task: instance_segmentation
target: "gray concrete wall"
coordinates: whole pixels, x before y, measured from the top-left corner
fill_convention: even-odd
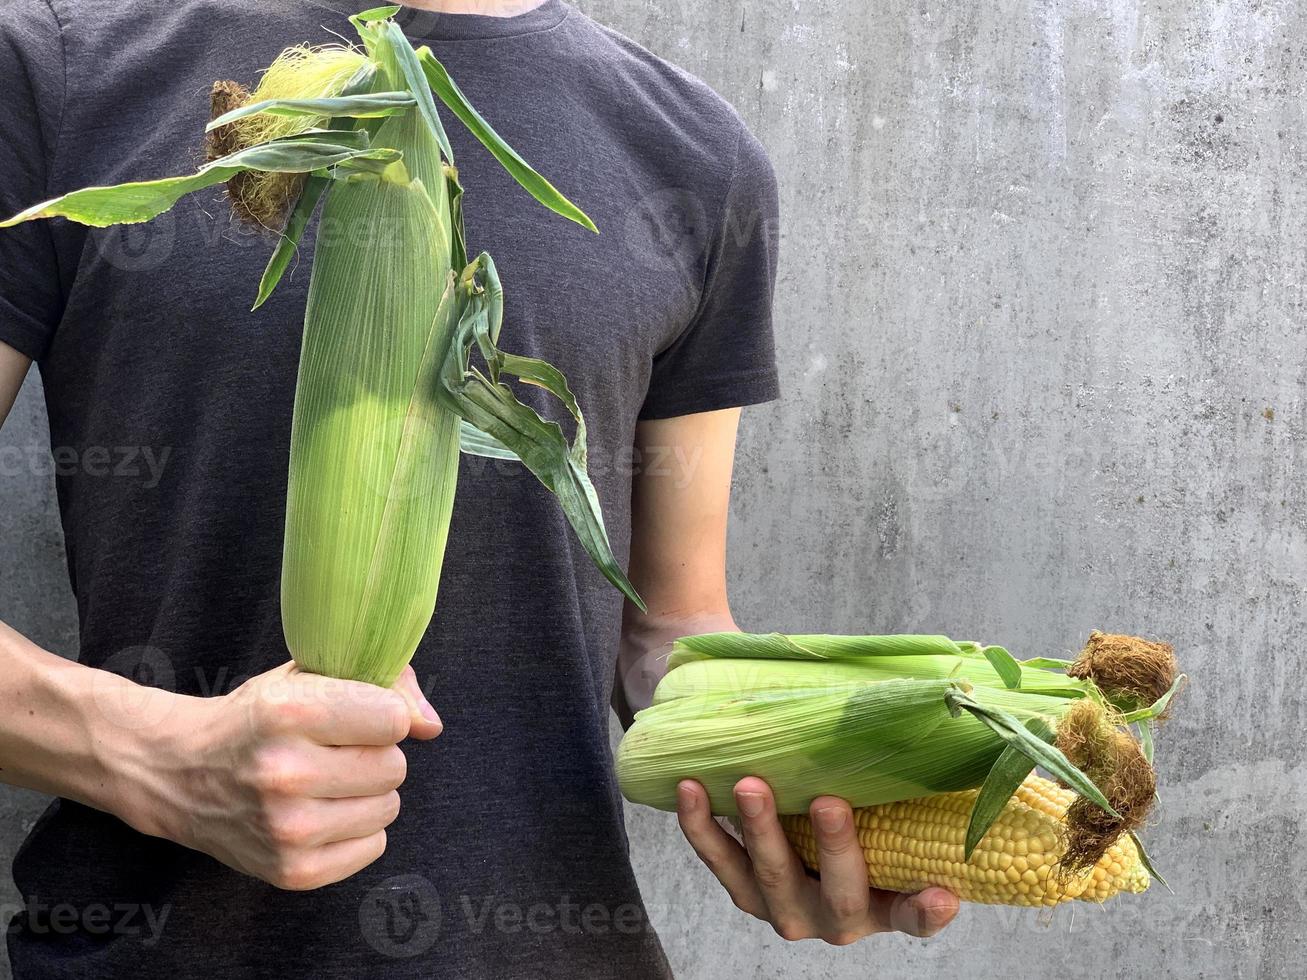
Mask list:
[[[1070,653],[1093,626],[1169,638],[1194,680],[1159,746],[1163,807],[1146,836],[1173,889],[1051,915],[967,906],[952,930],[930,942],[883,936],[846,950],[783,942],[735,911],[662,814],[631,812],[636,865],[677,974],[688,978],[1024,975],[1245,978],[1299,976],[1307,951],[1305,820],[1303,615],[1307,560],[1304,321],[1307,316],[1307,45],[1307,11],[1291,0],[1044,0],[718,3],[585,0],[582,8],[706,79],[737,105],[773,155],[780,176],[785,222],[778,324],[786,400],[746,414],[731,533],[733,600],[746,628],[845,631],[937,631],[1005,643],[1021,655]],[[72,627],[47,476],[4,476],[0,536],[0,611],[43,643],[71,650]],[[0,863],[6,863],[40,801],[0,791]],[[39,445],[44,437],[37,390],[30,384],[0,445]]]

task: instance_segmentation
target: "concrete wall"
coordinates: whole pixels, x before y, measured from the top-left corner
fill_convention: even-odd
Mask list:
[[[746,414],[732,527],[732,583],[738,616],[745,627],[847,631],[937,631],[1004,642],[1020,655],[1070,653],[1093,626],[1169,638],[1194,680],[1159,746],[1163,805],[1146,839],[1174,889],[1051,915],[968,906],[952,930],[930,942],[883,936],[847,950],[786,943],[736,912],[663,815],[634,811],[629,818],[646,898],[681,977],[985,977],[1036,969],[1059,976],[1298,977],[1307,951],[1305,820],[1303,614],[1307,561],[1304,316],[1307,309],[1307,150],[1302,117],[1307,84],[1307,11],[1290,0],[994,0],[987,3],[585,0],[582,8],[706,79],[737,105],[773,155],[781,180],[785,224],[778,324],[786,400]],[[48,477],[5,475],[0,529],[0,611],[40,641],[69,650],[72,632]],[[0,792],[0,862],[5,862],[39,805],[33,796]],[[30,384],[0,445],[34,445],[45,437],[35,386]]]

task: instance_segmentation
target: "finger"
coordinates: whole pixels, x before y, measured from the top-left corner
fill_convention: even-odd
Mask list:
[[[394,745],[381,746],[308,746],[304,757],[306,769],[312,774],[303,781],[303,795],[323,799],[335,799],[382,795],[394,790],[404,783],[407,773],[407,759],[402,749]]]
[[[824,923],[822,934],[830,943],[844,944],[861,938],[873,929],[870,912],[871,900],[866,861],[859,843],[850,806],[843,800],[828,796],[815,799],[809,809],[818,851],[820,870],[819,889],[822,901]]]
[[[386,832],[382,830],[367,837],[356,838],[330,843],[313,850],[299,861],[293,874],[281,883],[282,887],[295,891],[315,889],[346,879],[376,861],[385,851],[387,840]]]
[[[722,828],[713,816],[706,791],[696,782],[688,780],[678,783],[678,821],[684,835],[700,859],[714,875],[728,893],[737,907],[750,914],[762,918],[766,913],[766,906],[753,875],[751,863],[743,847]]]
[[[781,827],[770,788],[760,779],[749,777],[738,782],[735,787],[735,799],[740,812],[743,836],[753,868],[753,874],[767,906],[769,920],[779,935],[787,939],[805,938],[815,934],[815,883],[806,876],[799,859]]]
[[[263,696],[273,714],[275,727],[282,731],[301,735],[322,745],[394,745],[405,738],[411,726],[410,710],[403,697],[394,691],[355,681],[345,681],[296,671],[280,682],[267,685]]]
[[[443,731],[443,724],[438,714],[426,697],[420,685],[414,669],[410,665],[405,667],[393,689],[403,697],[409,708],[411,719],[409,737],[420,740],[428,740],[436,737]]]
[[[953,920],[959,909],[959,900],[950,892],[940,887],[930,887],[914,894],[903,894],[878,890],[873,890],[871,894],[873,920],[877,931],[896,931],[920,938],[927,938],[936,934]]]
[[[391,825],[398,817],[400,810],[400,798],[398,793],[393,791],[382,795],[333,800],[315,801],[313,805],[315,812],[313,819],[320,828],[309,840],[308,845],[314,847],[340,841],[369,837]]]

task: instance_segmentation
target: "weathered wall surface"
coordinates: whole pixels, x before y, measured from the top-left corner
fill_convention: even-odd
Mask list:
[[[786,400],[746,413],[732,526],[732,583],[738,618],[749,629],[940,632],[1003,642],[1020,655],[1071,653],[1093,626],[1170,638],[1194,680],[1159,746],[1163,805],[1146,839],[1174,890],[1051,915],[968,907],[953,928],[930,943],[885,936],[845,950],[782,942],[736,912],[663,815],[632,811],[629,822],[645,893],[679,975],[690,978],[991,976],[1026,972],[1034,942],[1040,970],[1066,976],[1296,977],[1307,952],[1304,735],[1304,593],[1307,588],[1307,398],[1307,132],[1307,10],[1290,0],[1000,0],[989,3],[584,1],[581,8],[704,78],[736,104],[774,156],[785,214],[778,325]],[[73,631],[48,475],[25,463],[0,477],[0,615],[42,642],[71,651]],[[9,858],[39,804],[33,796],[0,792],[0,858]],[[30,383],[0,446],[40,446],[45,438],[36,385]]]

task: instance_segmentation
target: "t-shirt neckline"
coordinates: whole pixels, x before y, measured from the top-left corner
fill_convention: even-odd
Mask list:
[[[532,10],[506,17],[463,13],[446,13],[418,8],[406,7],[396,15],[396,21],[410,37],[425,40],[469,40],[513,37],[550,30],[562,22],[570,12],[570,6],[562,0],[547,0]],[[381,5],[381,0],[316,0],[319,4],[345,14],[350,14]]]

